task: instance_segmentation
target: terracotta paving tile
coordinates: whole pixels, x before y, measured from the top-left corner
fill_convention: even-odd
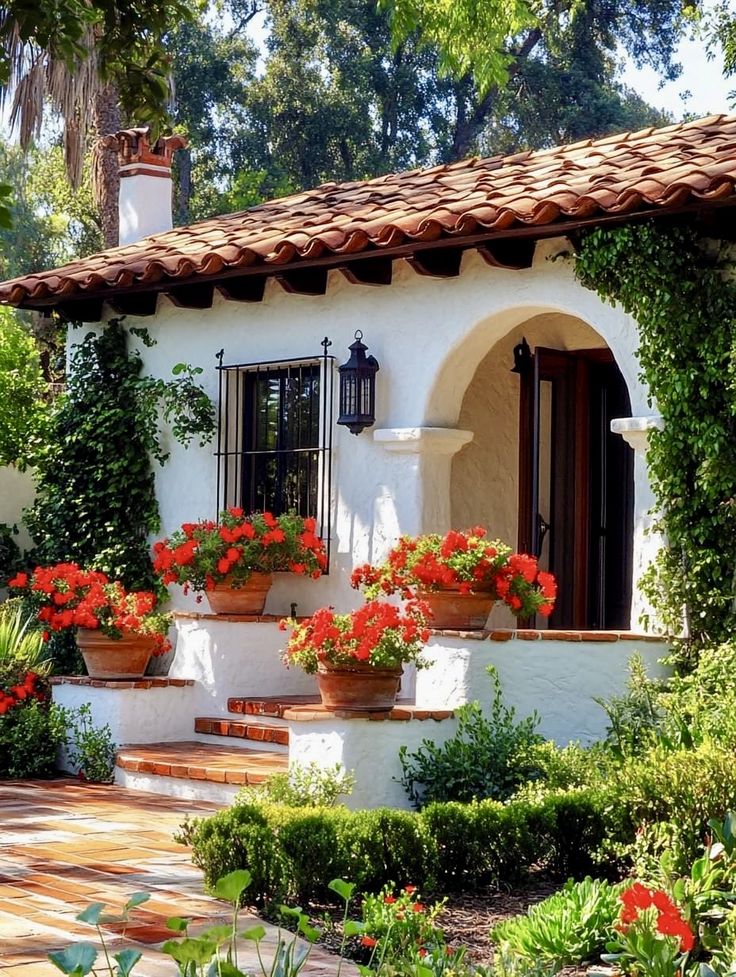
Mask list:
[[[95,930],[75,919],[76,914],[92,902],[104,902],[110,912],[118,912],[134,891],[150,891],[151,899],[133,912],[123,937],[120,925],[103,923],[111,953],[128,946],[140,949],[144,956],[135,973],[142,977],[172,977],[173,962],[156,948],[173,935],[164,924],[172,914],[193,918],[192,932],[227,919],[227,906],[204,895],[200,871],[191,864],[188,850],[171,840],[186,814],[208,814],[218,808],[214,805],[143,794],[109,786],[81,785],[75,780],[41,783],[4,782],[0,790],[0,826],[12,820],[24,842],[6,843],[4,833],[0,838],[0,977],[50,977],[55,971],[47,960],[47,953],[82,938],[98,946]],[[68,819],[80,819],[95,827],[95,836],[44,844],[44,833],[38,829],[38,808],[44,803],[52,834]],[[304,972],[305,977],[335,976],[337,959],[317,950]],[[252,945],[243,945],[242,962],[247,969],[256,969]],[[344,977],[353,977],[354,969],[343,967]],[[22,831],[25,819],[34,830]],[[273,927],[266,926],[272,941]]]

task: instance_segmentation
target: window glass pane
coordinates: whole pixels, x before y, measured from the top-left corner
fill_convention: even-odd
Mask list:
[[[304,515],[317,515],[318,500],[320,411],[319,406],[320,369],[318,364],[248,372],[245,377],[246,386],[244,427],[243,506],[249,509],[267,509],[277,514],[293,509]]]

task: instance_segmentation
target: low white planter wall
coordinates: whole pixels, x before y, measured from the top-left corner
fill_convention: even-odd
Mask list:
[[[287,669],[281,661],[281,651],[286,644],[289,635],[279,630],[277,621],[240,621],[180,612],[175,617],[177,635],[175,656],[169,672],[171,678],[194,679],[197,691],[197,715],[213,717],[227,715],[227,698],[233,696],[261,697],[279,695],[317,695],[316,679],[297,668]]]
[[[357,719],[343,720],[331,718],[326,721],[290,722],[289,762],[301,765],[314,762],[323,767],[332,767],[337,763],[356,774],[356,785],[352,794],[344,802],[352,809],[388,806],[407,809],[411,807],[406,793],[398,781],[401,775],[399,752],[400,746],[407,746],[411,752],[416,750],[425,738],[441,744],[457,731],[456,719],[396,721],[390,720],[377,721]]]
[[[666,642],[658,639],[620,635],[612,632],[588,633],[558,632],[492,632],[490,636],[446,633],[433,634],[425,651],[430,667],[416,671],[414,692],[417,708],[452,708],[471,700],[490,701],[490,686],[486,668],[492,664],[498,671],[505,703],[515,707],[520,718],[537,711],[541,719],[539,732],[561,744],[578,740],[585,744],[605,738],[607,721],[605,711],[593,700],[623,694],[628,676],[627,664],[632,655],[641,654],[651,677],[663,677],[669,673],[658,661],[669,652]]]
[[[167,742],[193,739],[194,704],[196,691],[192,684],[170,685],[164,679],[142,680],[147,684],[152,683],[149,688],[135,688],[132,683],[99,683],[92,685],[88,679],[78,680],[52,679],[53,700],[64,707],[74,710],[87,703],[90,707],[92,723],[97,726],[109,725],[114,745]],[[73,771],[64,753],[61,758],[62,769]]]

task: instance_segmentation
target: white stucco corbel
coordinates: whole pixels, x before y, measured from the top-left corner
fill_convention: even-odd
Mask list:
[[[473,439],[473,431],[434,427],[409,427],[405,428],[377,429],[373,433],[374,441],[382,445],[387,451],[396,453],[452,456]]]
[[[664,425],[662,417],[658,415],[649,416],[629,417],[612,419],[610,425],[611,431],[616,434],[620,434],[623,438],[634,450],[637,454],[644,455],[648,447],[649,433],[656,429],[661,430]]]

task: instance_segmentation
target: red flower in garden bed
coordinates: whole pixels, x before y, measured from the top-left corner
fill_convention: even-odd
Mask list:
[[[622,905],[617,928],[630,941],[635,943],[638,930],[645,931],[653,925],[656,933],[666,937],[674,937],[678,939],[680,953],[687,953],[693,949],[695,942],[695,934],[683,916],[680,909],[664,890],[653,890],[636,881],[632,886],[620,894]]]
[[[48,697],[46,692],[41,683],[40,676],[29,670],[22,681],[5,689],[0,688],[0,716],[7,714],[10,710],[24,702],[35,700],[42,702],[46,701]]]
[[[101,571],[83,569],[77,563],[60,563],[49,567],[37,567],[31,575],[20,573],[8,582],[9,587],[23,596],[35,610],[37,619],[45,628],[45,639],[52,633],[75,629],[98,630],[113,639],[118,639],[128,632],[148,635],[156,639],[155,654],[159,654],[171,647],[166,637],[170,624],[170,615],[156,611],[157,597],[150,591],[127,592],[120,582],[112,581]]]
[[[398,593],[407,600],[424,591],[430,592],[450,588],[469,593],[478,590],[489,591],[495,599],[503,601],[516,616],[549,615],[553,610],[557,589],[554,575],[539,569],[536,558],[525,554],[513,553],[510,547],[499,541],[488,541],[485,528],[476,527],[466,532],[451,531],[444,535],[430,534],[413,537],[403,536],[390,552],[385,562],[377,566],[366,564],[356,569],[352,576],[352,586],[357,589],[363,587],[368,597]]]
[[[231,508],[221,513],[218,521],[202,520],[196,523],[186,523],[169,537],[154,544],[154,568],[165,584],[179,583],[198,591],[209,590],[227,578],[236,586],[245,583],[254,572],[268,573],[283,571],[317,578],[327,567],[327,557],[323,542],[317,534],[316,520],[290,513],[277,517],[268,512],[246,514],[240,508]]]

